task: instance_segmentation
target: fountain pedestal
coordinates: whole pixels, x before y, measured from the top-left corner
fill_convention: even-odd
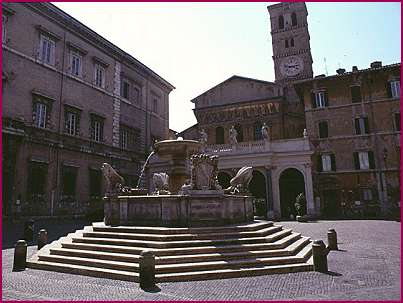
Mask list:
[[[187,164],[190,155],[198,153],[203,145],[200,142],[192,140],[166,140],[155,143],[155,152],[159,157],[159,158],[168,162],[170,167],[169,171],[167,171],[169,178],[169,191],[172,193],[177,193],[186,180],[190,179],[190,173],[189,168]]]
[[[182,227],[217,226],[223,226],[229,224],[248,222],[253,220],[253,211],[252,196],[227,195],[214,193],[210,195],[196,193],[191,195],[165,195],[133,196],[121,196],[114,198],[104,198],[105,206],[105,225],[128,225],[151,226]]]
[[[199,226],[220,226],[231,224],[248,222],[253,220],[253,210],[252,197],[247,195],[226,195],[217,183],[218,163],[218,157],[199,153],[202,146],[201,142],[190,140],[168,140],[155,143],[155,154],[159,156],[160,160],[166,161],[168,168],[163,172],[169,174],[169,189],[170,195],[135,195],[137,191],[133,193],[124,193],[119,196],[104,198],[105,212],[105,225],[129,225],[152,226],[180,227]],[[183,186],[187,179],[191,179],[190,183]]]

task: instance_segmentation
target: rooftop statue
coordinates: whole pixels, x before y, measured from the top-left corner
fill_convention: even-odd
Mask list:
[[[269,128],[266,123],[264,123],[261,129],[262,138],[265,140],[269,141],[270,139],[270,135]]]
[[[234,126],[231,126],[230,130],[229,131],[229,140],[230,144],[234,145],[238,143],[237,139],[238,133]]]

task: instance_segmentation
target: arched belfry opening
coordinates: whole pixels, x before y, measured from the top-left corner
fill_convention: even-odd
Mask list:
[[[279,181],[280,194],[281,218],[290,218],[291,213],[295,217],[296,213],[295,206],[294,206],[297,195],[302,192],[305,196],[305,186],[304,177],[302,173],[298,170],[294,168],[288,168],[281,173]]]

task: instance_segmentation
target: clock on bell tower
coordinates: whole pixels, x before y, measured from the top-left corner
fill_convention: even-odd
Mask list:
[[[291,83],[296,80],[304,79],[313,77],[312,62],[312,57],[310,49],[310,39],[307,21],[308,12],[304,2],[296,2],[288,3],[284,2],[268,6],[268,11],[270,16],[273,56],[275,71],[275,81],[286,89],[291,99],[295,99],[296,96]]]

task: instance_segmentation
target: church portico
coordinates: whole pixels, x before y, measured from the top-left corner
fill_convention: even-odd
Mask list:
[[[243,166],[252,166],[254,170],[254,176],[252,180],[252,184],[253,190],[257,192],[256,198],[262,198],[260,194],[264,193],[267,207],[267,215],[269,219],[279,219],[286,216],[284,210],[285,206],[282,203],[280,185],[282,173],[292,168],[301,174],[302,182],[302,191],[300,186],[293,187],[291,192],[295,191],[295,196],[300,192],[304,192],[307,202],[307,214],[311,217],[315,217],[317,210],[314,203],[311,170],[311,158],[313,151],[310,146],[308,138],[297,138],[297,139],[266,141],[265,140],[230,144],[213,145],[207,147],[207,152],[218,154],[220,158],[218,167],[221,172],[231,176],[235,175],[236,171]],[[293,205],[296,197],[288,198],[288,204]],[[264,189],[261,185],[263,178],[265,182]],[[234,174],[229,174],[232,170]]]

